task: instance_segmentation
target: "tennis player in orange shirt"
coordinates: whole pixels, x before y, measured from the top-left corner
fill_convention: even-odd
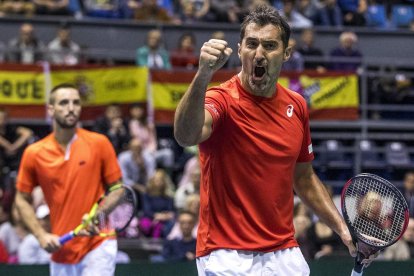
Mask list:
[[[309,275],[309,268],[294,237],[293,216],[293,202],[294,192],[329,226],[339,235],[352,256],[357,253],[347,226],[312,167],[313,153],[309,127],[307,105],[302,96],[278,84],[282,64],[289,59],[292,50],[288,45],[290,27],[274,8],[261,6],[247,15],[242,23],[238,54],[242,64],[241,72],[219,86],[207,89],[213,74],[225,64],[232,52],[226,41],[212,39],[202,45],[198,71],[176,110],[174,130],[177,141],[183,146],[199,145],[201,170],[200,197],[200,220],[197,239],[197,265],[199,275]]]
[[[60,236],[74,229],[81,221],[83,217],[108,187],[120,183],[121,173],[113,147],[107,138],[103,135],[85,130],[77,127],[81,111],[81,101],[79,91],[73,86],[69,84],[62,84],[53,88],[50,93],[48,112],[53,120],[53,132],[41,140],[27,147],[23,155],[18,174],[17,183],[16,205],[24,222],[39,241],[40,245],[49,252],[53,252],[50,270],[50,275],[113,275],[115,270],[115,259],[117,251],[117,244],[116,239],[86,236],[77,237],[62,246],[59,241]],[[48,206],[50,210],[51,234],[42,228],[36,218],[31,202],[31,193],[38,184],[42,189]]]

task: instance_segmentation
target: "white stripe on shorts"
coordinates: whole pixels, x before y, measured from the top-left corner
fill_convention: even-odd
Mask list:
[[[199,276],[232,276],[230,275],[239,276],[308,276],[310,273],[309,267],[304,258],[298,246],[291,248],[265,253],[250,251],[223,249],[215,250],[208,255],[197,258],[197,267]]]

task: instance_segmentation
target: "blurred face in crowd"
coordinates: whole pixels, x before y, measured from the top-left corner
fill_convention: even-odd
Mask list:
[[[33,38],[33,34],[34,30],[32,25],[30,24],[24,24],[21,26],[20,33],[20,37],[23,43],[24,42],[26,44],[30,42]]]
[[[408,241],[409,242],[414,243],[414,218],[410,218],[409,221],[408,226],[406,230],[406,231],[403,236],[404,240]]]
[[[191,36],[187,35],[183,37],[181,41],[181,45],[180,46],[182,50],[193,50],[194,46],[193,38]]]
[[[405,190],[410,192],[414,192],[414,172],[407,172],[404,178],[404,186]]]
[[[136,156],[140,156],[142,152],[142,142],[138,139],[132,139],[129,144],[129,148],[135,157]]]
[[[161,40],[162,34],[159,30],[153,30],[149,32],[148,35],[147,41],[148,45],[149,48],[154,50],[158,48],[160,44]]]
[[[347,50],[351,50],[356,42],[357,42],[357,38],[355,34],[351,32],[345,32],[340,35],[340,41],[341,47]]]
[[[49,103],[48,108],[49,114],[54,120],[58,126],[65,129],[72,128],[76,127],[80,117],[81,109],[81,101],[80,96],[78,90],[71,88],[60,88],[52,93]]]
[[[285,48],[282,39],[282,31],[280,27],[270,24],[262,26],[255,23],[251,23],[246,26],[244,38],[239,45],[238,52],[242,65],[242,70],[239,76],[245,88],[254,95],[269,97],[275,93],[277,80],[281,70],[282,64],[290,58],[291,49],[289,46]]]
[[[58,37],[63,47],[64,46],[69,46],[70,38],[70,31],[67,29],[60,29],[58,32]]]
[[[121,117],[122,114],[121,113],[120,107],[115,105],[111,105],[106,108],[105,113],[106,117],[110,120],[115,119],[113,118]]]
[[[301,38],[304,44],[307,44],[305,45],[309,46],[313,44],[313,39],[314,35],[312,30],[308,29],[307,29],[302,32]]]
[[[182,230],[183,237],[191,237],[192,235],[192,231],[195,225],[195,219],[193,215],[187,213],[183,213],[179,215],[178,221],[180,226],[181,232]]]
[[[143,108],[139,106],[134,106],[130,108],[130,117],[134,119],[138,119],[138,120],[142,119],[145,114],[145,112],[144,108]]]

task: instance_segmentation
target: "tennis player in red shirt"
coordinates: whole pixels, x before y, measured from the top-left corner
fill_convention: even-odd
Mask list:
[[[242,24],[238,54],[242,64],[241,72],[219,86],[207,89],[213,74],[225,64],[232,52],[226,41],[212,39],[202,45],[198,71],[176,110],[175,119],[175,137],[182,146],[199,145],[202,174],[200,188],[201,197],[200,218],[197,241],[197,264],[199,275],[309,275],[309,268],[294,238],[293,215],[293,202],[294,192],[328,225],[339,235],[354,257],[356,250],[346,225],[320,180],[314,172],[311,163],[313,155],[306,101],[301,96],[277,83],[283,62],[288,60],[292,50],[288,45],[290,29],[286,21],[272,7],[260,7],[247,15]]]

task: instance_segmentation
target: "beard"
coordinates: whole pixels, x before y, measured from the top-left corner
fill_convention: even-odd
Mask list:
[[[60,128],[65,129],[70,129],[75,128],[79,120],[79,117],[77,117],[74,115],[76,118],[77,119],[72,122],[68,122],[66,119],[66,117],[57,117],[56,116],[55,121]]]

